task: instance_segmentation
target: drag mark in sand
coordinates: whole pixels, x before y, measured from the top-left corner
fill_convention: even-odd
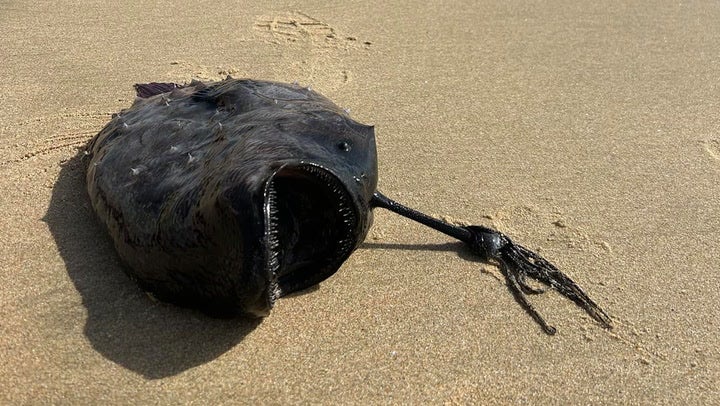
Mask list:
[[[37,143],[32,143],[16,144],[12,146],[22,151],[9,155],[14,155],[14,157],[6,160],[0,161],[0,166],[3,166],[24,161],[37,156],[48,154],[56,150],[74,147],[79,147],[87,143],[94,134],[94,131],[89,131],[85,132],[73,133],[48,138]]]
[[[638,361],[644,365],[649,365],[654,363],[667,361],[667,355],[656,349],[651,348],[648,344],[643,344],[643,337],[649,332],[643,328],[639,329],[630,321],[615,315],[613,320],[617,323],[615,331],[610,331],[604,332],[612,338],[632,348],[638,357]],[[592,341],[590,333],[586,330],[585,338]]]
[[[39,117],[19,122],[0,128],[0,132],[4,135],[4,139],[8,138],[18,140],[17,142],[10,141],[0,148],[0,167],[18,163],[39,156],[66,149],[76,149],[86,144],[98,130],[100,125],[110,117],[111,113],[99,113],[84,112],[80,113],[70,113]],[[67,132],[56,133],[45,137],[41,135],[50,126],[67,127]],[[83,123],[77,120],[88,122]]]

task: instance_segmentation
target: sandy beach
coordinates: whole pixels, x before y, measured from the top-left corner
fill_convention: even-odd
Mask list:
[[[84,3],[63,0],[50,4],[20,1],[0,3],[0,90],[0,360],[0,404],[438,404],[719,404],[720,400],[720,40],[720,2],[639,4],[575,2],[367,2],[277,1],[269,5],[230,2]],[[614,329],[606,330],[554,290],[530,299],[559,333],[548,337],[513,298],[498,268],[470,256],[457,241],[379,209],[367,239],[335,275],[314,289],[279,300],[269,317],[259,321],[210,319],[198,312],[152,301],[123,272],[123,265],[89,205],[79,153],[114,113],[133,104],[135,83],[223,79],[227,76],[294,82],[310,87],[349,109],[355,120],[376,126],[380,191],[410,206],[453,221],[493,226],[554,262],[613,317]]]

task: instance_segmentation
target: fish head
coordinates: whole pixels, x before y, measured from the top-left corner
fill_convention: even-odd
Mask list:
[[[335,273],[352,252],[365,238],[372,222],[371,199],[377,185],[377,162],[374,131],[373,127],[360,124],[343,115],[329,114],[329,117],[317,117],[294,134],[299,144],[294,144],[297,157],[279,161],[264,185],[263,202],[264,243],[266,267],[276,281],[279,296],[307,288],[320,282]]]
[[[255,241],[247,241],[246,246],[254,246],[261,254],[250,256],[263,259],[246,265],[254,268],[255,281],[268,280],[268,284],[253,306],[252,313],[263,316],[268,313],[276,298],[313,286],[334,274],[366,236],[372,222],[371,198],[377,187],[377,161],[374,128],[354,121],[341,111],[321,109],[309,114],[304,112],[300,117],[286,112],[267,122],[273,122],[272,126],[261,129],[255,128],[252,136],[244,138],[245,143],[242,147],[244,168],[255,167],[243,188],[251,192],[235,198],[236,203],[247,196],[255,196],[241,206],[252,205],[254,230]],[[236,211],[239,215],[249,215],[240,206]]]

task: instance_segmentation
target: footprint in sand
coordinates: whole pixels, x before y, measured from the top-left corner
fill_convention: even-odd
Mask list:
[[[356,36],[339,33],[336,29],[326,23],[299,11],[295,11],[273,17],[262,16],[257,18],[254,27],[257,34],[275,44],[310,42],[316,44],[324,44],[324,46],[345,48],[354,47],[368,48],[372,45],[370,41],[361,41]]]

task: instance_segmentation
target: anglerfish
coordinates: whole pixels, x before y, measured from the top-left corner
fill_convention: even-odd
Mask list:
[[[141,288],[160,300],[199,309],[217,316],[234,315],[267,316],[277,298],[314,286],[334,274],[368,234],[374,208],[384,208],[463,241],[479,259],[499,265],[512,294],[548,335],[556,332],[533,307],[526,296],[544,291],[527,283],[529,277],[549,286],[576,303],[601,325],[610,329],[612,320],[575,282],[539,255],[512,241],[507,235],[485,226],[460,226],[437,219],[395,202],[377,190],[378,171],[374,127],[355,122],[348,113],[320,94],[297,84],[228,78],[219,82],[153,83],[135,85],[137,97],[132,106],[120,112],[89,142],[86,152],[87,187],[94,211],[108,230],[128,274]]]

